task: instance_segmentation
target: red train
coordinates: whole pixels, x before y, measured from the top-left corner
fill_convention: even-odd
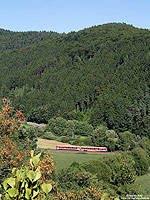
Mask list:
[[[56,150],[68,150],[83,151],[96,151],[107,152],[107,148],[105,147],[94,147],[80,146],[69,146],[61,145],[57,145],[56,148]]]

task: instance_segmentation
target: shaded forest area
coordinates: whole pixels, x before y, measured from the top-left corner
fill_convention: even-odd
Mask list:
[[[62,35],[51,40],[44,41],[38,44],[18,49],[14,49],[0,53],[0,93],[1,97],[6,97],[10,99],[15,107],[24,111],[28,119],[37,122],[47,122],[51,118],[60,116],[68,120],[76,119],[84,120],[93,126],[103,125],[114,130],[118,133],[128,130],[137,135],[144,136],[149,136],[150,132],[150,52],[150,31],[145,29],[139,29],[123,23],[111,23],[103,25],[91,27],[77,32],[72,32],[66,35]]]

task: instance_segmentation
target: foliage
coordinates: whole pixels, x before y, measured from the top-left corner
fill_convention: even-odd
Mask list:
[[[146,152],[150,157],[150,139],[147,137],[142,137],[144,138],[139,138],[137,145],[138,146],[142,148],[142,150],[143,148],[145,152],[146,150]]]
[[[0,142],[0,174],[1,174],[0,178],[0,182],[1,182],[7,177],[8,177],[13,167],[20,167],[29,159],[30,155],[29,150],[25,149],[19,145],[14,142],[11,141],[8,137],[9,136],[2,136]]]
[[[137,137],[133,134],[128,131],[123,132],[119,133],[119,141],[118,141],[120,149],[119,147],[119,149],[124,151],[133,150],[131,149],[135,148],[137,141]]]
[[[74,138],[75,135],[81,135],[86,136],[93,131],[93,127],[86,122],[79,121],[75,120],[65,120],[65,119],[61,117],[56,117],[58,118],[52,118],[48,121],[48,125],[47,125],[45,130],[51,132],[57,136],[69,136],[73,138]]]
[[[88,136],[90,135],[93,130],[93,129],[92,125],[90,125],[86,122],[79,121],[75,120],[73,120],[73,121],[75,125],[75,135]]]
[[[102,125],[99,126],[95,128],[97,129],[93,129],[95,130],[91,133],[91,139],[95,147],[96,146],[105,146],[106,136],[106,132],[108,129],[108,128]]]
[[[1,171],[0,182],[1,182],[9,175],[12,168],[15,167],[21,167],[21,165],[25,163],[29,158],[29,152],[31,149],[36,147],[36,137],[34,133],[28,129],[24,129],[26,128],[22,126],[23,119],[24,121],[24,116],[21,111],[14,111],[12,106],[8,105],[8,102],[6,98],[3,98],[3,101],[1,105],[0,112],[0,118],[1,116],[0,123],[0,173]]]
[[[36,132],[34,127],[26,128],[23,126],[22,126],[17,130],[16,130],[15,134],[11,137],[11,141],[12,140],[18,144],[19,145],[23,147],[21,148],[28,149],[35,149],[37,146],[36,141],[37,143],[37,136],[38,136]],[[26,140],[26,144],[25,142]]]
[[[98,159],[100,160],[94,160],[87,162],[84,163],[80,166],[83,168],[87,171],[93,174],[96,174],[99,181],[108,182],[110,181],[111,173],[112,175],[112,170],[108,164],[106,164],[104,160]]]
[[[18,110],[15,112],[11,106],[7,104],[7,99],[5,98],[3,98],[2,103],[2,105],[0,105],[0,133],[1,135],[5,135],[14,134],[16,129],[17,130],[20,126],[23,121],[24,122],[25,119],[23,114],[22,112]]]
[[[134,164],[135,164],[133,157],[130,155],[128,155],[123,153],[112,157],[86,162],[80,165],[80,167],[84,168],[87,171],[93,174],[96,174],[99,181],[104,181],[105,184],[104,185],[107,189],[110,188],[115,190],[118,195],[122,194],[128,194],[129,191],[134,191],[133,183],[135,182],[136,176],[136,172],[134,168]],[[128,189],[130,188],[131,190]]]
[[[119,140],[118,136],[114,130],[106,130],[106,139],[105,146],[107,146],[109,152],[110,151],[115,151],[118,147],[116,143],[118,143],[118,138]]]
[[[42,136],[43,139],[53,140],[57,140],[59,138],[51,132],[45,132]],[[61,136],[64,137],[66,136]],[[63,142],[63,141],[62,140],[62,142]]]
[[[93,144],[90,137],[77,135],[75,138],[71,138],[69,139],[69,143],[73,145],[84,146],[92,146]]]
[[[70,199],[87,199],[91,200],[96,199],[114,199],[118,200],[118,199],[114,194],[112,195],[104,190],[102,182],[98,181],[96,175],[92,175],[91,173],[87,172],[82,168],[80,168],[78,163],[73,163],[69,168],[60,170],[57,175],[59,183],[58,186],[56,193],[58,199],[62,199],[66,200]],[[52,199],[52,194],[51,196],[52,200],[53,198],[55,199],[56,196],[53,193],[53,197]]]
[[[43,106],[50,112],[46,120],[55,117],[65,116],[66,119],[74,119],[82,121],[88,112],[89,113],[87,121],[95,127],[102,125],[107,126],[109,130],[115,130],[117,134],[121,132],[129,131],[137,135],[144,136],[149,136],[150,120],[150,102],[149,61],[150,63],[149,52],[150,41],[149,34],[149,30],[134,28],[133,26],[122,23],[111,23],[92,27],[78,32],[72,32],[57,38],[24,48],[11,51],[4,52],[0,54],[1,61],[0,66],[1,71],[0,78],[0,93],[1,97],[7,95],[13,102],[16,107],[20,104],[29,118],[34,116],[31,114],[36,114],[36,120],[43,120],[43,114],[38,113]],[[3,34],[4,38],[7,34],[4,30]],[[10,46],[14,43],[10,41]]]
[[[122,189],[126,187],[127,184],[131,184],[135,182],[136,175],[135,172],[134,167],[133,169],[134,162],[133,158],[131,156],[124,154],[122,154],[117,156],[113,159],[110,158],[109,161],[109,166],[111,167],[112,171],[111,180],[110,178],[110,183],[119,191],[120,187]],[[108,164],[108,161],[105,162]]]
[[[94,178],[90,173],[85,171],[85,170],[78,168],[71,167],[69,168],[60,170],[60,172],[58,174],[59,184],[62,188],[71,189],[78,189],[78,187],[89,187],[89,185],[93,184],[95,182]]]
[[[39,158],[41,154],[34,156],[34,152],[32,150],[31,155],[30,163],[32,167],[32,168],[30,171],[27,166],[25,167],[21,167],[21,169],[13,168],[12,171],[12,176],[4,181],[2,185],[3,185],[5,191],[4,194],[6,199],[21,199],[27,200],[34,199],[42,199],[44,200],[48,194],[52,189],[52,185],[51,184],[47,184],[45,183],[41,184],[40,177],[41,179],[41,173],[40,168],[41,167],[37,166],[40,160]]]
[[[143,175],[149,172],[148,171],[148,170],[150,166],[150,158],[148,154],[141,148],[138,147],[134,149],[131,152],[132,156],[134,157],[134,161],[135,161],[134,167],[138,176]]]
[[[40,107],[32,109],[31,112],[30,112],[28,117],[27,120],[31,122],[42,123],[48,123],[48,121],[51,117],[51,113],[46,106],[40,106]]]
[[[50,31],[50,32],[43,31],[39,32],[34,31],[22,32],[15,32],[7,30],[1,29],[0,30],[0,39],[1,43],[0,48],[0,52],[9,50],[21,48],[31,45],[36,44],[45,40],[48,40],[56,37],[60,37],[58,36],[61,35],[55,32]]]
[[[84,117],[84,116],[83,112],[77,111],[72,110],[74,111],[67,113],[67,117],[65,117],[69,120],[75,120],[82,121]]]
[[[49,152],[44,152],[41,154],[41,158],[38,164],[38,165],[40,168],[41,173],[41,177],[40,179],[42,183],[45,182],[52,180],[51,181],[55,179],[55,176],[54,165],[52,157]]]
[[[37,137],[42,137],[43,136],[45,132],[44,133],[44,128],[39,126],[32,126],[27,129],[27,130],[31,135],[35,135]]]

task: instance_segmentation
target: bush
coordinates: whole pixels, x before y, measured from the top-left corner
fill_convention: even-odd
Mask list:
[[[23,145],[21,146],[25,148],[25,149],[29,148],[30,149],[35,149],[37,146],[37,134],[34,127],[27,128],[22,126],[23,127],[21,127],[17,130],[16,131],[12,138],[15,142],[20,143],[17,145]]]
[[[45,198],[50,191],[52,190],[52,186],[51,184],[47,184],[45,183],[41,184],[40,177],[41,179],[41,171],[40,166],[38,166],[39,160],[40,162],[39,156],[40,158],[41,153],[35,156],[34,155],[33,156],[34,152],[31,152],[31,160],[30,158],[31,169],[28,168],[28,166],[21,167],[21,169],[13,168],[11,177],[6,179],[2,184],[5,191],[3,195],[7,199],[22,199],[26,200],[35,199],[45,199]]]
[[[93,174],[96,174],[98,179],[98,180],[106,182],[110,182],[111,174],[112,173],[111,169],[104,161],[98,160],[92,160],[94,161],[87,162],[82,164],[81,167],[85,169],[87,171]]]
[[[70,168],[60,170],[58,173],[58,176],[59,184],[62,188],[67,189],[80,189],[78,188],[85,186],[83,187],[87,187],[91,185],[95,182],[97,181],[96,176],[92,175],[91,173],[87,172],[83,169],[75,167],[68,167]]]
[[[42,136],[43,139],[53,140],[57,140],[59,138],[56,136],[51,132],[47,132],[43,134],[45,135]]]
[[[75,125],[75,135],[88,136],[93,132],[93,128],[92,125],[91,125],[86,122],[82,122],[75,120],[73,120],[73,121]]]
[[[23,123],[25,120],[25,118],[22,112],[19,110],[14,111],[13,107],[11,106],[7,103],[7,99],[5,98],[4,97],[1,104],[0,102],[0,135],[13,135],[18,128],[20,128],[22,122]]]
[[[120,150],[126,151],[131,150],[134,148],[135,148],[137,140],[137,139],[136,135],[133,134],[128,131],[123,132],[119,133],[119,141],[118,141],[120,148]]]
[[[0,178],[0,182],[2,182],[5,178],[9,176],[13,167],[21,167],[21,165],[25,164],[28,159],[29,159],[30,155],[29,150],[25,149],[21,146],[23,145],[16,144],[15,142],[12,142],[8,136],[3,136],[5,137],[1,137],[0,144],[0,174],[1,174]],[[27,141],[24,142],[27,144]]]
[[[140,176],[146,174],[148,171],[150,160],[150,158],[146,151],[145,151],[141,148],[136,148],[131,151],[131,155],[133,156],[135,162],[134,167],[137,175]]]
[[[24,116],[21,111],[14,111],[12,107],[7,103],[7,99],[3,97],[3,101],[0,107],[0,172],[1,176],[0,177],[0,181],[3,181],[4,178],[8,177],[13,167],[20,167],[21,165],[26,163],[29,158],[29,154],[30,150],[35,148],[36,146],[36,137],[32,129],[27,129],[21,125],[24,120]]]
[[[87,137],[83,139],[83,143],[88,146],[92,146],[93,144],[91,140],[91,138]]]
[[[69,143],[72,145],[85,146],[92,146],[92,142],[90,138],[86,137],[87,138],[76,137],[78,138],[71,138],[69,139]]]
[[[39,138],[40,136],[40,138],[43,137],[43,136],[45,132],[44,128],[42,127],[37,126],[33,126],[27,129],[29,129],[29,133],[30,132],[35,135],[35,136]]]
[[[101,181],[104,181],[104,185],[107,189],[110,188],[115,190],[117,194],[128,194],[127,189],[128,187],[129,189],[129,184],[132,188],[132,186],[135,181],[136,177],[136,173],[133,166],[134,166],[134,160],[132,156],[123,153],[118,155],[110,157],[106,157],[102,159],[98,160],[94,160],[92,161],[86,162],[80,165],[80,167],[84,168],[87,171],[93,174],[96,174],[98,179]]]
[[[60,136],[62,137],[59,137],[58,141],[65,143],[68,143],[70,141],[70,137],[64,136]]]
[[[48,133],[49,131],[58,136],[69,136],[73,138],[75,134],[76,135],[88,136],[93,131],[93,127],[86,122],[80,122],[76,120],[65,120],[65,119],[61,117],[56,117],[58,118],[51,118],[48,122],[48,124],[45,129]]]

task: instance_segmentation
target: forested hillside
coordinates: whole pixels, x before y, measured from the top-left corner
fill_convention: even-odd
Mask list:
[[[28,46],[34,44],[40,43],[42,41],[52,39],[58,37],[60,35],[59,33],[50,31],[50,32],[43,31],[39,32],[34,31],[26,32],[15,32],[7,30],[1,29],[0,30],[0,52],[2,52],[7,50],[16,49]]]
[[[52,40],[44,41],[36,45],[4,52],[0,54],[0,91],[1,97],[5,96],[11,100],[14,106],[23,110],[30,120],[36,111],[42,117],[49,119],[55,116],[62,116],[68,119],[77,118],[73,111],[83,114],[89,123],[96,127],[101,124],[106,126],[110,129],[116,130],[117,132],[129,130],[138,135],[146,135],[150,134],[150,46],[150,31],[136,28],[130,25],[118,23],[111,23],[99,26],[95,26],[78,32],[72,32],[66,35],[62,35]],[[0,37],[0,42],[3,41]]]

